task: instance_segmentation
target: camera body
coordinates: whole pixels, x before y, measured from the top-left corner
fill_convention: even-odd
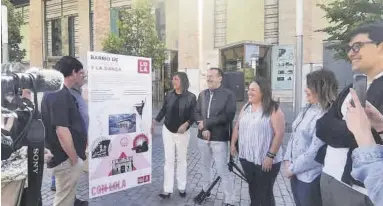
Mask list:
[[[1,156],[3,160],[14,161],[10,157],[18,152],[22,148],[27,147],[27,168],[17,168],[28,173],[28,189],[25,196],[28,205],[37,206],[41,203],[41,190],[44,166],[45,133],[45,129],[40,117],[38,110],[37,91],[39,90],[38,83],[38,75],[30,73],[3,73],[1,77],[2,83],[1,95],[2,99],[1,103],[2,126],[1,134],[2,134],[2,146]],[[26,89],[28,93],[33,93],[33,99],[29,96],[24,96]],[[8,170],[7,166],[12,168],[10,164],[4,164],[2,169]]]

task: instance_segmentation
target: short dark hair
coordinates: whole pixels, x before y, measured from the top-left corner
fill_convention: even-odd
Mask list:
[[[180,80],[182,89],[183,90],[185,91],[188,90],[190,85],[188,77],[186,73],[184,72],[177,72],[173,75],[176,76],[178,76]]]
[[[320,69],[322,70],[317,70],[307,74],[306,78],[307,84],[307,88],[316,93],[318,96],[319,103],[323,109],[327,110],[331,107],[337,96],[338,84],[337,80],[334,73],[332,71],[324,69]]]
[[[83,66],[81,62],[75,58],[70,56],[64,56],[56,63],[55,68],[56,70],[60,71],[63,75],[65,77],[71,76],[74,70],[76,73],[83,69]]]
[[[219,68],[215,67],[211,68],[208,70],[213,70],[217,71],[218,75],[222,77],[224,76],[223,70]]]
[[[375,22],[373,23],[365,24],[360,26],[353,30],[349,33],[349,41],[350,41],[356,36],[360,34],[367,34],[370,39],[375,42],[379,44],[383,42],[383,22]]]

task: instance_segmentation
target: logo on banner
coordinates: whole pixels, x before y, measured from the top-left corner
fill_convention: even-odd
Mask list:
[[[138,73],[140,73],[149,74],[150,72],[150,61],[148,60],[138,60]]]
[[[143,135],[145,134],[141,134],[137,136],[136,136],[134,140],[133,141],[133,146],[132,150],[134,150],[137,152],[135,153],[140,153],[147,152],[148,150],[148,140],[147,136]]]
[[[121,137],[120,143],[122,147],[127,147],[129,143],[128,137],[123,137],[122,139]]]
[[[93,142],[92,147],[92,153],[91,157],[94,159],[95,158],[100,158],[109,156],[109,154],[111,150],[111,140],[107,138],[102,137]]]
[[[140,184],[145,183],[150,181],[150,175],[144,175],[146,176],[142,176],[137,178],[138,184]]]

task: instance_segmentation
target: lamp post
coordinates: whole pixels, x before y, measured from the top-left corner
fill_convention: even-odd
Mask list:
[[[300,111],[300,107],[302,102],[302,76],[303,54],[303,0],[296,0],[296,61],[295,68],[294,89],[294,113],[296,117]]]
[[[2,46],[3,50],[2,57],[2,63],[8,63],[9,61],[9,54],[8,35],[8,14],[7,7],[4,5],[2,5],[1,10],[1,26],[2,42]]]

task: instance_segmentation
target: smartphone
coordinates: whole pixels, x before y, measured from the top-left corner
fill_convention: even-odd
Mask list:
[[[365,75],[359,74],[355,74],[353,77],[353,89],[355,90],[360,102],[363,108],[366,104],[367,90],[367,76]],[[353,100],[351,100],[351,104],[355,107]]]

